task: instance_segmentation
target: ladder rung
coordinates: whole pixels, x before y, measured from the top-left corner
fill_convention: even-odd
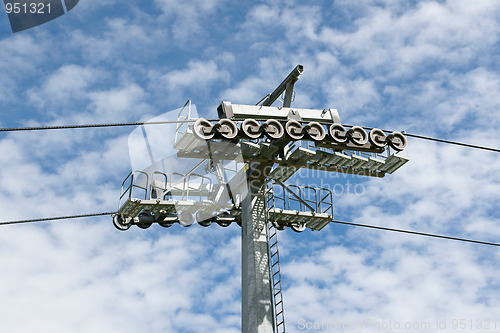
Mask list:
[[[273,298],[276,328],[276,332],[284,333],[285,329],[284,322],[284,314],[283,299],[281,283],[281,278],[279,260],[278,239],[276,226],[270,222],[267,226],[268,255],[273,286],[272,285],[273,293]],[[266,203],[268,208],[271,202],[275,202],[270,199]],[[280,330],[277,329],[281,326]]]

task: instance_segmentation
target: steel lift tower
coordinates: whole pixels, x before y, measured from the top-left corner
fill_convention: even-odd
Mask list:
[[[265,97],[256,105],[242,105],[223,102],[217,108],[219,119],[215,121],[191,117],[191,102],[187,102],[179,112],[174,144],[177,157],[196,161],[187,173],[166,173],[152,168],[134,171],[123,181],[118,211],[113,217],[113,223],[119,230],[128,230],[133,224],[145,229],[156,223],[167,228],[176,223],[186,227],[196,222],[205,228],[215,222],[224,228],[235,222],[242,227],[242,333],[285,333],[285,326],[277,231],[289,227],[298,233],[306,229],[321,230],[333,219],[333,196],[329,189],[295,185],[285,183],[294,173],[303,168],[375,177],[382,177],[395,171],[409,160],[399,154],[407,145],[406,137],[400,132],[387,133],[379,129],[371,129],[369,133],[363,127],[342,125],[337,109],[300,109],[291,107],[294,85],[304,70],[299,64],[273,92]],[[282,107],[272,107],[273,103],[284,95]]]

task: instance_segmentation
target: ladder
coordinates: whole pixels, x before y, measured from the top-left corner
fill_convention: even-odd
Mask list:
[[[283,304],[283,298],[280,269],[278,245],[277,230],[272,221],[267,221],[267,228],[268,254],[270,263],[271,287],[273,307],[273,312],[275,319],[274,323],[275,327],[275,333],[284,333],[285,331],[284,309]]]

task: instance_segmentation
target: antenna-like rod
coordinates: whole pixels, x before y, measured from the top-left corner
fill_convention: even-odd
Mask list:
[[[303,72],[303,65],[297,65],[294,69],[283,81],[267,98],[262,104],[262,106],[271,106],[285,90],[285,96],[283,104],[283,107],[290,107],[293,93],[293,87],[295,83]]]

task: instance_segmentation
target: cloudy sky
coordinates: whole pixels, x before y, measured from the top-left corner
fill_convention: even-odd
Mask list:
[[[306,108],[337,108],[344,123],[396,130],[500,148],[500,64],[500,1],[410,1],[380,0],[296,1],[158,0],[150,1],[82,0],[70,13],[39,27],[13,34],[5,11],[0,16],[0,127],[144,121],[180,107],[191,98],[201,116],[215,118],[217,105],[224,100],[242,104],[254,104],[274,88],[299,63],[306,69],[297,84],[294,106]],[[201,228],[197,226],[116,231],[109,216],[104,217],[0,227],[0,332],[240,332],[240,230],[238,226]],[[498,248],[331,224],[319,232],[295,233],[288,229],[279,234],[287,332],[302,332],[323,322],[323,331],[400,332],[455,332],[462,325],[475,331],[494,332],[500,328]],[[335,197],[335,219],[495,242],[499,242],[500,161],[498,153],[410,139],[407,154],[411,161],[394,174],[381,179],[365,179],[335,175],[314,175],[330,187],[340,184]],[[127,139],[133,128],[112,128],[5,133],[0,134],[0,221],[115,211],[122,182],[131,169]],[[302,174],[293,181],[302,182],[310,175]]]

